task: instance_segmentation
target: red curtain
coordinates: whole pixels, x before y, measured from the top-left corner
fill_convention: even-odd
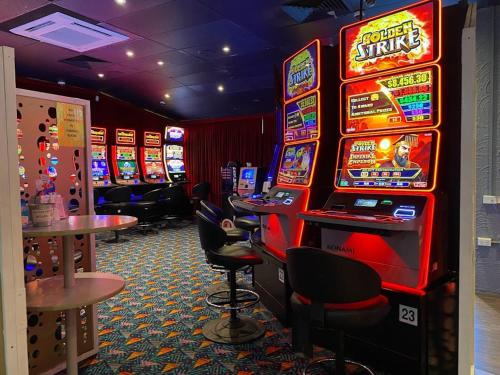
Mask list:
[[[274,113],[255,116],[212,120],[190,121],[182,122],[178,125],[186,127],[185,157],[188,179],[190,180],[189,189],[198,182],[208,181],[211,186],[211,199],[215,204],[221,205],[221,167],[225,166],[228,161],[238,161],[242,163],[250,162],[254,166],[261,166],[268,167],[271,162],[276,141],[276,127]]]

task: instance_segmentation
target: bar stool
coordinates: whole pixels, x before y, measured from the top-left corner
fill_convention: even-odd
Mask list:
[[[236,196],[229,196],[228,200],[235,214],[234,223],[236,227],[252,232],[256,231],[260,226],[260,221],[259,217],[255,215],[251,215],[251,213],[245,210],[234,205],[233,201],[241,199],[240,197]]]
[[[103,215],[130,215],[130,205],[132,193],[132,189],[127,186],[117,186],[106,191],[104,195],[105,203],[102,204],[95,207],[96,214]],[[107,243],[122,243],[130,240],[123,238],[120,237],[120,233],[127,229],[121,229],[119,230],[114,230],[115,235],[114,239],[106,240]]]
[[[336,345],[336,359],[323,359],[312,361],[303,372],[304,375],[315,365],[328,361],[335,361],[335,375],[346,375],[346,362],[350,369],[355,369],[355,374],[376,374],[364,364],[344,359],[344,336],[346,331],[371,327],[379,324],[388,313],[390,308],[387,298],[381,294],[381,280],[377,272],[367,265],[361,262],[333,254],[331,251],[309,247],[287,248],[287,270],[291,287],[294,292],[291,297],[293,316],[292,347],[296,351],[302,352],[308,356],[312,356],[312,344],[310,336],[311,328],[335,331]]]
[[[236,272],[244,267],[257,265],[262,263],[262,259],[251,247],[236,245],[226,245],[227,237],[223,229],[208,216],[200,211],[195,211],[198,219],[198,228],[201,247],[205,252],[208,263],[227,270],[230,286],[228,291],[221,291],[207,296],[206,301],[209,306],[231,312],[229,318],[221,318],[209,321],[202,327],[202,333],[207,339],[218,343],[229,344],[240,344],[256,340],[264,334],[264,327],[254,319],[237,315],[239,310],[253,306],[259,302],[259,295],[253,291],[237,288],[236,279]],[[226,293],[229,292],[229,299],[220,299],[218,293]],[[240,297],[241,293],[246,293],[250,298]]]

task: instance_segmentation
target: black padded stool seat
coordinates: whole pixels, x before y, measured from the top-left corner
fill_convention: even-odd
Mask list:
[[[238,269],[245,266],[262,264],[263,261],[259,254],[247,246],[232,245],[228,245],[214,251],[208,251],[207,256],[212,263],[217,264],[227,269]]]
[[[344,375],[348,373],[346,363],[349,363],[349,374],[367,374],[374,375],[374,372],[364,365],[344,358],[344,335],[346,331],[363,329],[377,325],[388,314],[390,307],[387,298],[381,294],[381,280],[377,272],[367,265],[361,262],[334,254],[330,251],[308,247],[300,247],[287,249],[287,268],[290,284],[294,292],[291,298],[293,317],[292,346],[294,350],[302,352],[308,356],[312,356],[312,343],[310,337],[311,328],[335,331],[336,342],[335,347],[336,355],[335,359],[325,359],[312,361],[305,370],[303,374],[316,364],[329,361],[335,362],[335,375]]]
[[[195,211],[198,219],[198,228],[201,246],[205,252],[208,262],[213,265],[222,267],[228,271],[229,286],[229,301],[219,305],[207,301],[211,306],[225,309],[230,311],[230,317],[212,320],[203,325],[202,332],[207,339],[218,343],[229,344],[240,344],[252,341],[264,335],[264,328],[259,322],[251,318],[238,316],[238,310],[255,305],[259,301],[258,296],[255,292],[237,288],[236,279],[236,271],[245,267],[257,265],[263,262],[261,257],[250,247],[237,245],[224,245],[227,241],[227,234],[217,223],[215,219],[200,211]],[[243,306],[239,305],[238,293],[247,292],[257,298],[245,301],[247,304]]]

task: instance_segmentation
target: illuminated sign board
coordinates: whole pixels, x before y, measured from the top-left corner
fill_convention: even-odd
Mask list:
[[[319,57],[320,59],[320,45],[319,40],[315,40],[283,62],[284,100],[286,102],[319,88],[320,76]]]
[[[413,5],[350,25],[342,28],[340,37],[341,43],[341,78],[345,80],[392,70],[423,63],[428,63],[439,60],[440,54],[440,18],[441,6],[440,1],[427,0]]]
[[[184,137],[184,129],[179,127],[169,126],[167,126],[165,130],[165,140],[170,141],[179,141],[177,142],[183,141]]]
[[[94,144],[105,144],[106,142],[106,130],[105,128],[95,127],[91,127],[91,143]]]
[[[398,189],[431,191],[434,187],[436,162],[439,143],[439,134],[436,130],[426,132],[410,132],[357,137],[353,138],[343,138],[340,145],[337,169],[336,187],[341,188],[367,189],[371,188],[378,189]]]
[[[341,90],[341,95],[343,107],[341,114],[342,133],[347,134],[376,131],[387,131],[401,128],[418,127],[434,127],[440,124],[439,98],[440,92],[440,71],[438,65],[424,68],[387,75],[343,84]]]
[[[144,134],[144,145],[147,146],[161,146],[161,133],[157,132],[151,132],[145,131]]]
[[[285,142],[291,142],[308,139],[317,139],[319,135],[320,114],[319,107],[319,92],[318,91],[292,102],[286,103],[284,111],[285,111],[284,118],[285,123],[284,136]]]
[[[116,144],[135,145],[135,130],[121,129],[116,129]]]

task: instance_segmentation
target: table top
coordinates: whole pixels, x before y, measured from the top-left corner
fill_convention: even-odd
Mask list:
[[[61,275],[33,281],[26,284],[26,292],[27,308],[34,311],[57,311],[77,308],[84,305],[89,305],[103,301],[119,293],[125,287],[125,281],[119,276],[107,273],[93,272],[75,273],[75,286],[71,288],[64,288],[64,276]]]
[[[94,233],[112,230],[116,230],[134,226],[138,222],[137,218],[131,216],[115,215],[83,215],[81,216],[69,216],[67,219],[56,221],[50,226],[42,227],[37,227],[30,225],[23,228],[23,236],[58,236],[82,234]]]

